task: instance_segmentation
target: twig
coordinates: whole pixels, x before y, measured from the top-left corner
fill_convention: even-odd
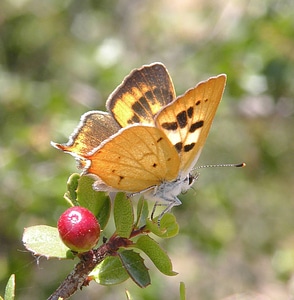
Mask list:
[[[75,293],[79,289],[86,285],[88,276],[91,271],[108,256],[115,255],[119,248],[129,246],[132,242],[128,239],[123,238],[115,236],[112,236],[107,243],[103,244],[97,249],[92,250],[88,252],[83,253],[79,255],[80,261],[73,270],[66,278],[61,284],[47,300],[57,300],[60,298],[67,299]]]

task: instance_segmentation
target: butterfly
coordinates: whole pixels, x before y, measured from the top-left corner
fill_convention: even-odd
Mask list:
[[[156,204],[161,203],[167,207],[159,214],[159,219],[174,206],[180,205],[181,201],[176,197],[182,192],[187,191],[193,182],[194,177],[191,172],[201,153],[223,93],[226,81],[226,75],[222,74],[201,82],[180,96],[176,98],[174,86],[167,70],[162,63],[153,63],[134,70],[130,73],[108,98],[106,105],[108,112],[90,111],[83,115],[78,126],[65,145],[52,142],[53,146],[75,157],[79,165],[83,170],[82,174],[88,174],[94,176],[95,180],[93,188],[100,191],[123,191],[131,194],[144,193],[145,198],[154,200]]]

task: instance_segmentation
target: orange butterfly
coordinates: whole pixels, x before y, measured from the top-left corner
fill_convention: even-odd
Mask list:
[[[226,81],[226,75],[222,74],[199,83],[183,95],[176,98],[172,81],[164,65],[160,63],[154,63],[133,71],[110,96],[106,104],[109,113],[98,111],[90,111],[82,116],[80,123],[66,144],[51,143],[53,146],[74,156],[83,170],[83,174],[92,174],[95,178],[94,189],[106,191],[122,191],[130,193],[144,192],[145,197],[164,204],[167,208],[159,215],[159,219],[174,206],[182,204],[177,195],[189,188],[192,182],[190,173],[198,159],[205,142],[218,106],[221,100]]]

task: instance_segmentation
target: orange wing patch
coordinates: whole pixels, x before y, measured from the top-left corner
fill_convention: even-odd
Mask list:
[[[131,192],[138,192],[146,189],[150,187],[159,185],[166,180],[173,180],[178,176],[180,162],[179,157],[174,147],[166,137],[165,134],[155,127],[139,125],[133,125],[123,129],[104,143],[92,154],[85,157],[92,163],[85,173],[97,175],[105,184],[115,189]]]

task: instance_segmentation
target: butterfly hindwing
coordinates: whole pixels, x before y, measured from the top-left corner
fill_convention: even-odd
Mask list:
[[[159,110],[175,99],[175,93],[173,84],[167,70],[163,64],[159,63],[152,64],[133,71],[125,78],[121,85],[117,87],[107,100],[106,107],[120,125],[121,127],[125,127],[131,124],[139,123],[144,124],[154,124],[154,117]]]
[[[155,127],[140,125],[133,125],[122,129],[99,147],[90,155],[85,158],[92,162],[85,173],[94,174],[98,176],[106,185],[114,189],[132,192],[139,192],[153,186],[157,186],[166,180],[173,180],[178,176],[180,162],[178,154],[173,146],[162,131]]]
[[[156,126],[162,130],[167,136],[179,153],[181,162],[180,169],[184,175],[187,175],[196,162],[204,145],[219,103],[221,99],[224,90],[226,79],[226,75],[218,75],[220,76],[210,78],[209,80],[199,83],[196,87],[191,89],[161,110],[156,117]]]
[[[116,122],[110,114],[98,111],[90,111],[82,115],[80,122],[78,126],[70,137],[68,142],[66,144],[50,143],[55,147],[66,152],[79,156],[83,157],[101,144],[101,142],[108,138],[119,130],[120,126]]]

